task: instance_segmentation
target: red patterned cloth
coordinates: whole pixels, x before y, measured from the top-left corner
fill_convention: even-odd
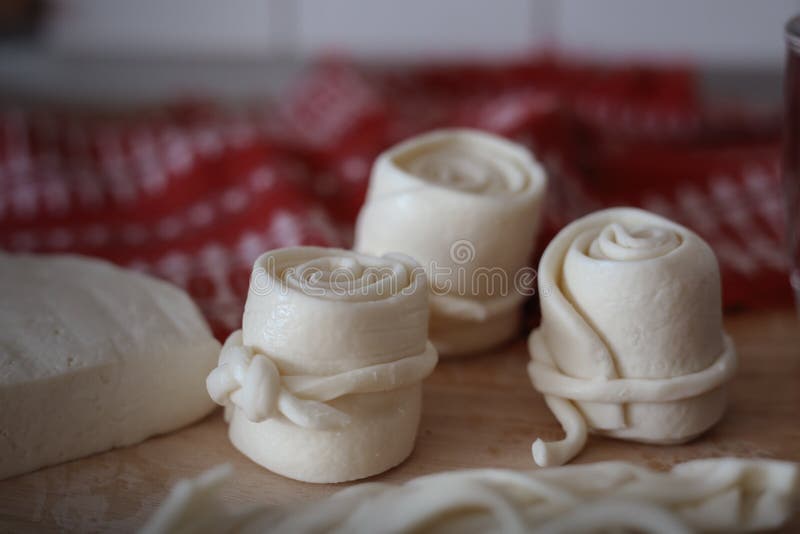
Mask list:
[[[410,135],[441,126],[469,126],[490,130],[530,146],[547,167],[551,177],[542,245],[569,220],[606,205],[637,205],[668,216],[698,231],[713,245],[722,266],[726,306],[739,308],[782,305],[790,303],[784,250],[781,241],[783,214],[778,178],[778,129],[775,122],[726,114],[713,116],[699,103],[692,71],[686,68],[602,67],[561,63],[545,58],[497,66],[458,65],[389,72],[363,70],[343,62],[328,61],[311,68],[282,100],[235,113],[208,105],[190,105],[125,116],[5,109],[0,116],[0,248],[11,251],[74,252],[101,257],[170,280],[191,292],[220,336],[239,324],[252,261],[265,249],[302,244],[349,246],[354,221],[364,197],[372,160],[384,148]]]

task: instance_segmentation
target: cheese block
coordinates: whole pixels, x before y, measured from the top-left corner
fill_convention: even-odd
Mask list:
[[[113,448],[135,444],[153,435],[174,430],[208,414],[214,406],[205,392],[205,377],[214,366],[220,347],[194,304],[183,291],[167,283],[96,260],[74,256],[0,255],[0,421],[0,479]]]

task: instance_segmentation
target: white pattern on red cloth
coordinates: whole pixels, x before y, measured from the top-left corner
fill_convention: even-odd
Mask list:
[[[457,65],[384,73],[365,71],[340,61],[325,61],[312,68],[277,106],[267,104],[236,112],[201,104],[167,107],[156,112],[112,117],[81,113],[6,109],[0,112],[0,248],[12,251],[75,252],[99,256],[170,280],[191,292],[221,337],[238,325],[253,261],[265,249],[295,245],[349,246],[352,236],[352,225],[362,201],[372,160],[378,153],[403,137],[440,126],[470,126],[490,130],[533,147],[551,175],[543,244],[563,225],[582,214],[610,205],[637,205],[682,222],[700,233],[714,248],[721,263],[726,305],[741,307],[780,305],[790,302],[782,237],[783,212],[779,189],[777,128],[764,130],[763,121],[710,119],[694,92],[694,72],[684,68],[601,67],[571,64],[540,58],[499,66]]]

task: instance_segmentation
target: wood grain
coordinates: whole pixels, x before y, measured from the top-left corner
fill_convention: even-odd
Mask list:
[[[178,479],[193,476],[214,465],[230,461],[238,476],[222,493],[225,501],[240,503],[288,503],[326,496],[346,485],[312,485],[289,480],[268,472],[245,458],[229,444],[220,410],[197,424],[168,435],[154,438],[138,445],[63,464],[0,482],[0,531],[133,531],[147,519]],[[416,449],[405,463],[373,480],[401,482],[422,474],[449,469],[473,467],[535,468],[529,449],[534,438],[556,439],[563,434],[539,395],[531,387],[525,369],[528,357],[523,339],[497,352],[463,360],[442,362],[425,384],[425,408]],[[661,469],[688,459],[725,456],[764,457],[800,461],[800,322],[792,311],[728,316],[725,326],[736,341],[741,366],[732,387],[729,410],[721,423],[704,436],[687,445],[663,447],[593,437],[575,463],[622,459]],[[797,518],[789,528],[800,530]]]

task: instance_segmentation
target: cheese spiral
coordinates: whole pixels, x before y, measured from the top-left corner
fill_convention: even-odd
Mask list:
[[[218,367],[208,376],[207,386],[212,399],[225,406],[233,444],[253,460],[282,475],[310,482],[338,482],[373,475],[400,463],[412,450],[420,415],[421,381],[435,368],[437,353],[427,339],[427,286],[424,271],[410,258],[396,254],[375,258],[343,250],[306,247],[270,251],[255,261],[241,332],[234,332],[223,347]]]
[[[675,443],[689,440],[716,424],[725,409],[725,384],[735,371],[735,349],[722,330],[719,270],[713,253],[706,243],[690,230],[653,214],[632,208],[617,208],[597,212],[571,223],[554,238],[541,259],[538,275],[542,324],[530,337],[532,360],[528,368],[534,387],[540,391],[567,433],[565,440],[548,444],[538,439],[532,448],[535,461],[540,465],[557,465],[570,460],[583,446],[588,430],[618,438],[657,443]]]
[[[516,285],[518,273],[528,265],[538,227],[546,180],[544,171],[525,148],[493,135],[473,130],[454,129],[436,131],[410,139],[383,153],[374,165],[366,201],[357,221],[355,249],[368,254],[381,254],[395,250],[411,255],[421,263],[428,274],[431,292],[431,339],[443,356],[481,351],[502,342],[518,331],[519,307],[527,294]]]

